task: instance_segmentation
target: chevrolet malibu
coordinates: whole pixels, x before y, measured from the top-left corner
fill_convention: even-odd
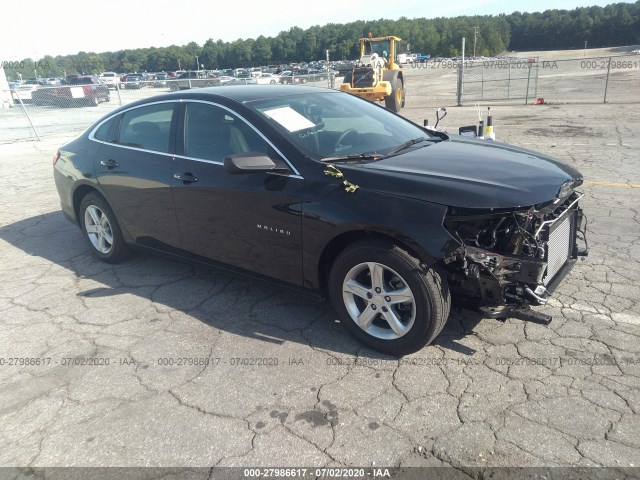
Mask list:
[[[314,87],[257,85],[189,90],[148,98],[113,110],[73,141],[61,147],[54,157],[54,175],[64,216],[79,226],[92,254],[108,263],[124,261],[133,247],[267,279],[329,297],[341,322],[357,339],[375,349],[398,355],[414,352],[434,340],[448,320],[452,299],[489,317],[522,319],[546,324],[552,319],[530,307],[543,305],[582,253],[586,219],[579,206],[582,174],[557,160],[528,150],[425,129],[377,105],[342,92]]]

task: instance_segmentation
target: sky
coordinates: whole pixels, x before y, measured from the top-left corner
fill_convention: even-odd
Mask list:
[[[479,0],[435,1],[429,0],[352,0],[331,2],[300,0],[251,0],[206,2],[201,0],[84,0],[30,0],[22,6],[19,2],[6,2],[4,8],[15,12],[4,12],[5,21],[0,23],[0,62],[18,61],[25,58],[40,59],[46,55],[61,55],[74,54],[80,51],[101,52],[135,48],[181,45],[194,41],[201,45],[208,39],[231,41],[241,38],[256,38],[261,35],[269,37],[296,26],[305,29],[315,25],[379,19],[454,17],[464,15],[496,15],[502,13],[543,11],[549,9],[572,9],[583,6],[602,6],[617,2],[593,0],[541,0],[533,1]],[[379,32],[379,34],[392,34],[395,32]]]

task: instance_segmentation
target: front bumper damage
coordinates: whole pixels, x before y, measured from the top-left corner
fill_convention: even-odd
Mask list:
[[[464,306],[479,311],[485,316],[497,318],[517,318],[547,325],[551,322],[551,317],[531,309],[532,306],[545,305],[555,290],[574,266],[578,258],[589,255],[586,237],[587,218],[577,204],[584,194],[574,192],[562,200],[558,200],[547,205],[512,211],[466,212],[452,211],[445,219],[445,228],[461,243],[457,250],[443,260],[453,293]]]

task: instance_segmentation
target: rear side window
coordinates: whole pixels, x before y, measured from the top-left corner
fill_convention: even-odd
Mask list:
[[[119,139],[119,145],[128,146],[165,153],[169,152],[171,126],[174,108],[174,103],[162,103],[138,108],[125,112],[122,116]]]
[[[98,140],[108,142],[112,142],[115,140],[115,136],[113,132],[112,133],[112,128],[117,117],[112,117],[112,118],[103,123],[94,133],[94,138]]]

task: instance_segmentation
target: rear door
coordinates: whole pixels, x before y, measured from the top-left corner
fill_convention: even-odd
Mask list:
[[[171,189],[171,183],[174,167],[175,132],[176,128],[178,106],[178,102],[161,102],[133,108],[114,118],[114,124],[100,148],[96,165],[96,176],[122,227],[140,244],[164,250],[170,250],[180,246],[180,241]]]

